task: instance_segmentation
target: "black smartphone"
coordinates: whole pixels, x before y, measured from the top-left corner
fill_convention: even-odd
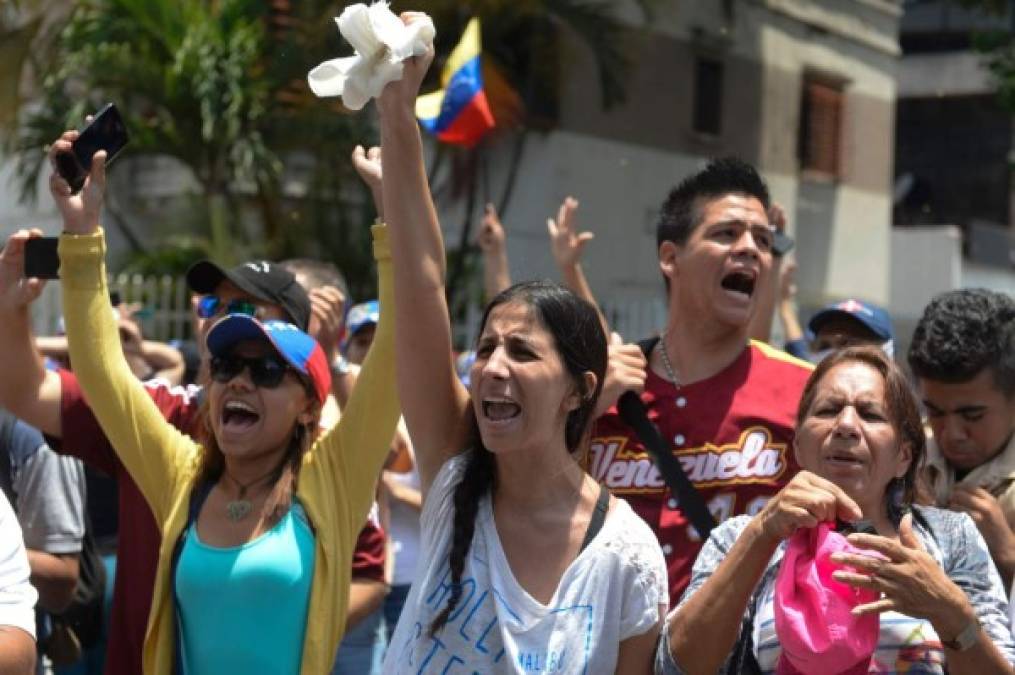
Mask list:
[[[773,253],[778,256],[783,256],[790,252],[794,248],[795,242],[793,238],[783,232],[777,230],[774,234],[772,249]]]
[[[61,152],[56,155],[55,160],[59,174],[66,180],[75,194],[80,191],[90,170],[93,155],[100,150],[105,150],[107,154],[107,166],[112,162],[129,140],[123,119],[113,103],[109,103],[96,113],[91,122],[82,129],[79,136],[72,144],[72,153]]]
[[[24,267],[23,276],[26,278],[57,279],[60,262],[57,251],[58,237],[35,237],[29,239],[25,242],[24,255]]]

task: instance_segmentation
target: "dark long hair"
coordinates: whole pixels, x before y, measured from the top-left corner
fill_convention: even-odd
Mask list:
[[[898,435],[900,445],[906,443],[910,445],[912,455],[910,465],[901,479],[901,507],[928,502],[919,475],[926,451],[926,439],[916,398],[906,377],[901,369],[880,347],[867,345],[844,348],[834,352],[821,361],[806,382],[799,404],[795,424],[799,429],[807,417],[816,396],[818,385],[832,368],[847,363],[859,363],[869,366],[880,374],[884,382],[885,401],[890,422]],[[886,496],[890,516],[900,505],[893,504],[894,496],[890,491]]]
[[[555,349],[582,399],[580,406],[569,413],[565,423],[565,445],[572,454],[577,453],[588,439],[594,410],[601,391],[607,364],[607,340],[596,310],[592,305],[564,287],[546,280],[517,284],[498,294],[487,306],[480,325],[481,335],[493,308],[508,303],[523,303],[534,311],[541,325],[552,335]],[[483,444],[474,410],[470,417],[471,447],[462,479],[455,488],[453,497],[454,513],[451,549],[449,555],[451,590],[447,604],[430,625],[430,636],[435,635],[445,625],[461,598],[461,581],[465,563],[474,535],[475,520],[481,498],[496,488],[497,476],[494,456]],[[587,392],[584,376],[588,371],[596,375],[595,389]]]

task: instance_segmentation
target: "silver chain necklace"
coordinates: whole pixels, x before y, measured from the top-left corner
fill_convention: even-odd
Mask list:
[[[227,501],[226,508],[226,514],[229,520],[233,522],[238,522],[244,519],[252,510],[252,501],[247,498],[247,490],[275,473],[276,469],[271,472],[245,484],[242,483],[234,477],[223,467],[223,474],[236,484],[239,489],[239,493],[236,499]]]
[[[660,351],[663,363],[671,382],[675,388],[679,389],[681,386],[680,382],[670,361],[665,343],[666,333],[664,332],[660,337],[659,343],[660,347]]]

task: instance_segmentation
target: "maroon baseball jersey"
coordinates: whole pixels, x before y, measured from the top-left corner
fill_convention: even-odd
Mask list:
[[[352,579],[356,579],[386,582],[385,574],[386,552],[387,547],[386,536],[376,517],[376,503],[358,536],[352,559]]]
[[[734,515],[755,513],[799,470],[791,449],[797,404],[812,366],[763,343],[753,341],[732,364],[711,378],[678,388],[650,370],[642,397],[650,419],[670,443],[673,452],[719,522]],[[625,499],[656,533],[668,564],[671,607],[675,606],[688,583],[693,563],[703,544],[634,431],[621,420],[615,406],[597,420],[585,464],[589,472],[617,496]]]

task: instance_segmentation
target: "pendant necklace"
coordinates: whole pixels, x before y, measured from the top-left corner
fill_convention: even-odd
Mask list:
[[[681,386],[680,382],[670,361],[665,343],[666,333],[664,332],[660,337],[659,344],[660,348],[660,352],[664,366],[672,384],[678,390]]]
[[[239,495],[235,500],[231,500],[226,503],[226,514],[229,520],[233,522],[238,522],[244,519],[252,510],[252,502],[245,497],[248,489],[275,473],[277,468],[245,484],[241,482],[231,475],[227,470],[223,468],[223,474],[238,486],[239,490]]]

